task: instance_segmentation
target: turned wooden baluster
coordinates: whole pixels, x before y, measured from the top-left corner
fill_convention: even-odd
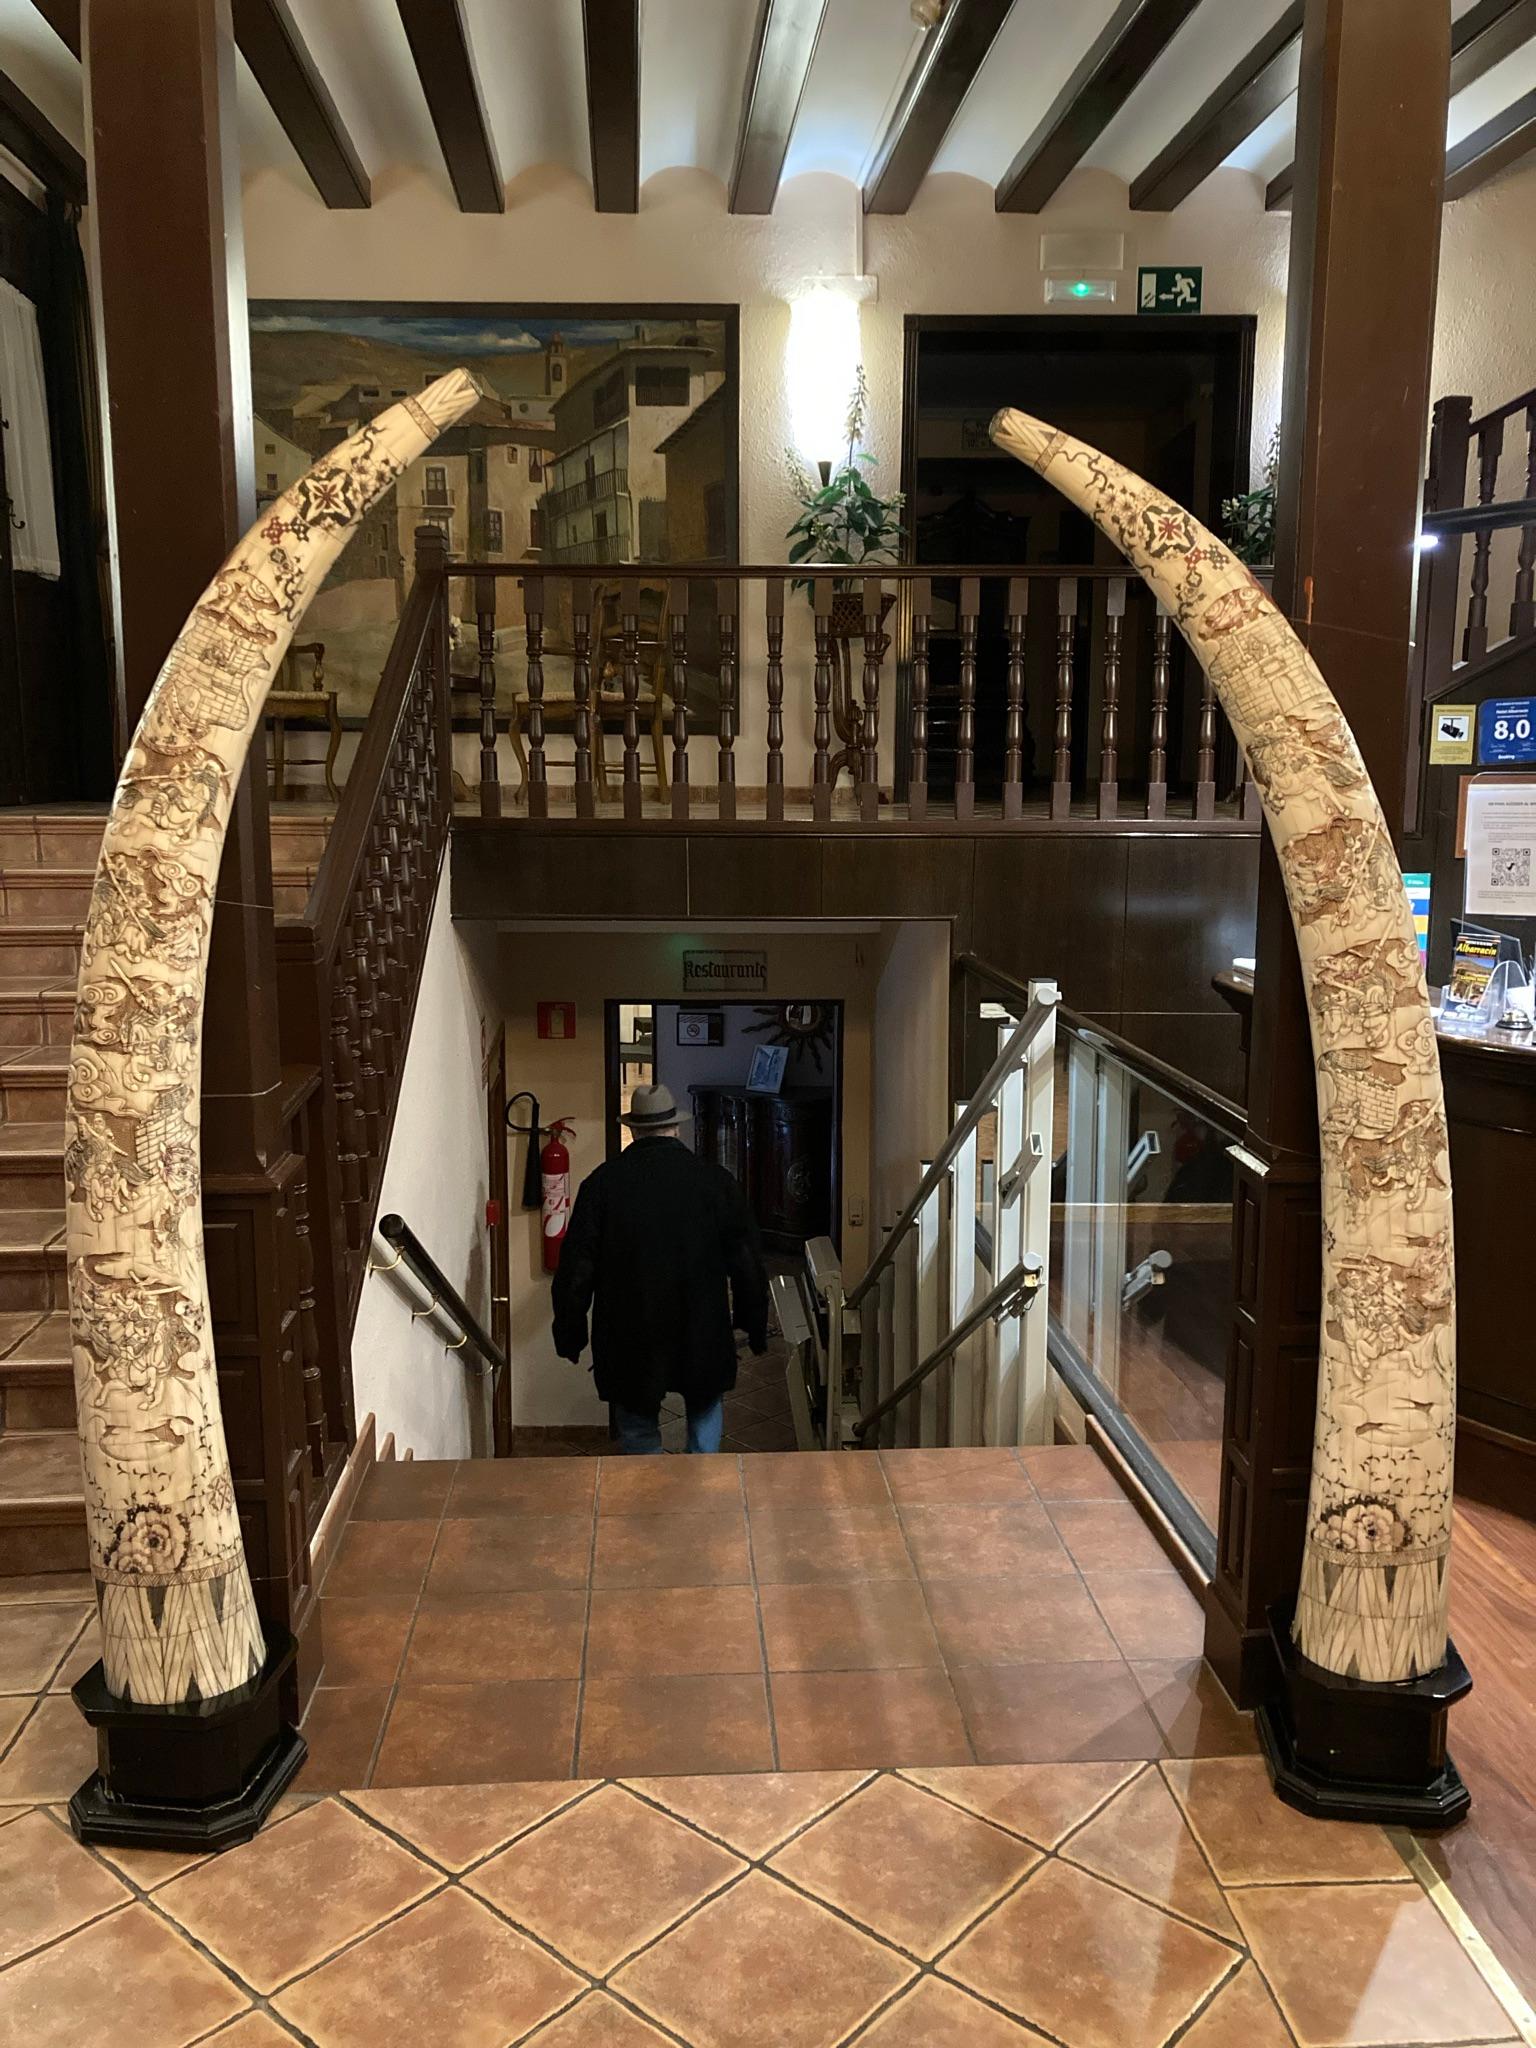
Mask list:
[[[1522,526],[1510,618],[1510,634],[1516,638],[1536,634],[1536,521]],[[1525,415],[1527,446],[1526,497],[1536,498],[1536,404],[1531,404]]]
[[[620,597],[621,681],[623,696],[623,809],[626,820],[639,820],[642,814],[640,771],[638,705],[640,682],[638,647],[639,619],[639,585],[633,577],[622,580]]]
[[[1168,715],[1171,678],[1171,645],[1172,623],[1170,616],[1159,604],[1154,621],[1148,784],[1146,814],[1149,819],[1162,819],[1166,816]]]
[[[930,732],[930,644],[932,613],[932,585],[930,577],[915,578],[910,586],[911,607],[911,660],[910,715],[911,753],[908,783],[908,816],[915,821],[927,817]]]
[[[496,628],[496,584],[493,578],[479,577],[475,583],[480,703],[480,808],[482,817],[492,818],[501,817],[502,803],[497,745],[495,640]]]
[[[293,1183],[292,1206],[297,1276],[297,1353],[311,1469],[316,1478],[324,1477],[326,1423],[316,1308],[315,1262],[309,1211],[307,1168]]]
[[[736,816],[736,771],[734,749],[737,727],[739,678],[737,644],[739,586],[731,579],[720,579],[717,585],[717,606],[720,652],[718,763],[717,770],[717,811],[722,820],[734,820]]]
[[[671,809],[674,819],[686,820],[690,814],[688,672],[687,649],[687,612],[674,610],[668,619],[670,648],[670,687],[673,701]],[[672,586],[686,607],[690,588],[684,579]]]
[[[576,578],[571,585],[572,612],[575,773],[575,809],[579,819],[595,816],[593,757],[594,723],[592,712],[591,633],[592,584],[589,578]],[[596,735],[597,747],[601,750],[602,738],[599,713]]]
[[[878,576],[863,579],[863,626],[862,717],[860,729],[861,753],[859,772],[860,815],[865,822],[877,822],[879,807],[879,702],[884,643],[881,627],[882,588]]]
[[[1216,701],[1214,686],[1209,673],[1202,671],[1200,705],[1197,738],[1197,756],[1194,816],[1202,820],[1212,818],[1215,813],[1215,780]]]
[[[818,821],[830,821],[832,792],[830,767],[832,664],[830,629],[833,596],[832,581],[827,578],[816,578],[813,589],[813,619],[815,640],[813,748],[813,818]]]
[[[977,646],[979,626],[979,578],[967,577],[960,580],[958,622],[960,631],[954,809],[957,819],[974,816],[977,665]]]
[[[1016,821],[1023,815],[1023,758],[1027,620],[1029,579],[1022,577],[1009,578],[1007,594],[1007,667],[1003,819]]]
[[[386,905],[385,880],[379,859],[370,853],[366,866],[367,879],[366,890],[374,1014],[374,1037],[383,1073],[393,1073],[394,1055],[399,1048],[401,1019],[399,1000],[394,979],[395,952],[391,940],[391,923]]]
[[[1101,819],[1114,819],[1118,814],[1118,789],[1119,711],[1123,625],[1126,603],[1127,582],[1126,578],[1111,578],[1107,587],[1101,741],[1097,813]]]
[[[1076,617],[1078,602],[1078,583],[1076,577],[1065,577],[1058,581],[1058,656],[1055,707],[1053,768],[1049,812],[1052,819],[1070,815],[1072,795],[1071,770],[1072,714],[1074,685]]]
[[[530,576],[524,579],[525,640],[527,662],[528,816],[537,819],[547,818],[549,810],[544,701],[543,639],[544,627],[543,578]]]
[[[1487,597],[1491,565],[1492,529],[1484,528],[1475,532],[1469,601],[1463,647],[1463,660],[1471,660],[1486,654],[1488,648]],[[1478,505],[1491,504],[1496,496],[1499,464],[1503,446],[1503,421],[1500,417],[1479,428],[1477,440],[1479,462]]]
[[[334,1103],[342,1204],[347,1246],[354,1251],[362,1249],[362,1149],[366,1139],[359,1126],[357,1057],[352,1034],[352,1007],[339,970],[331,994],[332,1097]]]
[[[357,1068],[365,1143],[362,1149],[366,1190],[371,1192],[373,1165],[379,1158],[383,1138],[382,1083],[374,1034],[375,998],[371,960],[372,945],[367,914],[360,904],[354,906],[351,921],[352,978],[358,1051]]]
[[[407,958],[413,957],[419,926],[419,906],[411,884],[411,869],[406,849],[408,843],[402,830],[404,806],[403,792],[398,782],[398,763],[381,798],[381,826],[387,873],[393,886],[401,948]]]
[[[773,576],[765,583],[767,728],[766,813],[769,822],[781,822],[784,817],[784,721],[783,712],[784,690],[783,650],[785,604],[785,579]]]

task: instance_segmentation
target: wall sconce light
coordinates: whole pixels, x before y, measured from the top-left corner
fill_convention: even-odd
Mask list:
[[[844,452],[849,408],[861,355],[859,307],[852,294],[831,283],[815,282],[791,301],[786,370],[792,444],[800,455],[820,468],[824,482],[832,465]]]

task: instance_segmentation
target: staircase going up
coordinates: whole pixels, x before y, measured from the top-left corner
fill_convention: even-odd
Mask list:
[[[80,941],[105,817],[103,811],[0,811],[0,1578],[82,1570],[88,1560],[76,1439],[64,1245],[63,1115]],[[327,818],[313,810],[272,816],[275,905],[278,917],[302,912],[326,838]]]

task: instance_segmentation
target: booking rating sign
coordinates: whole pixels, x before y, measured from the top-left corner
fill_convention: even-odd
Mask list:
[[[1478,720],[1478,753],[1481,766],[1536,766],[1536,698],[1492,698],[1481,705]]]

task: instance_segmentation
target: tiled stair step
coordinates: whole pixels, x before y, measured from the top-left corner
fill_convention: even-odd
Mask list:
[[[0,867],[0,917],[8,922],[83,923],[88,909],[94,881],[91,869],[25,869]],[[303,861],[285,861],[280,865],[273,860],[274,908],[278,916],[302,916],[313,881],[314,867]]]
[[[0,1124],[0,1216],[16,1210],[60,1209],[64,1194],[62,1164],[64,1144],[62,1123],[55,1121],[32,1123],[21,1122]]]
[[[5,1049],[67,1044],[71,1033],[75,988],[74,980],[36,974],[0,975],[0,1057]]]
[[[0,924],[0,977],[11,979],[21,976],[34,976],[50,984],[60,977],[72,981],[78,973],[81,927],[78,922],[50,923],[33,920],[8,920]]]
[[[73,1430],[0,1436],[0,1577],[86,1568],[88,1560],[77,1435]]]
[[[0,869],[61,869],[93,871],[106,818],[104,809],[94,813],[71,814],[0,811]],[[318,863],[326,842],[329,820],[310,811],[296,813],[284,811],[270,816],[274,868],[312,870]]]
[[[20,1049],[10,1053],[0,1048],[0,1122],[42,1122],[63,1119],[69,1062],[69,1047],[63,1044]]]
[[[54,1310],[66,1307],[67,1295],[63,1211],[57,1208],[0,1209],[0,1310]]]
[[[36,1432],[72,1430],[76,1421],[68,1310],[56,1310],[38,1319],[30,1311],[0,1313],[0,1420],[5,1436]]]

